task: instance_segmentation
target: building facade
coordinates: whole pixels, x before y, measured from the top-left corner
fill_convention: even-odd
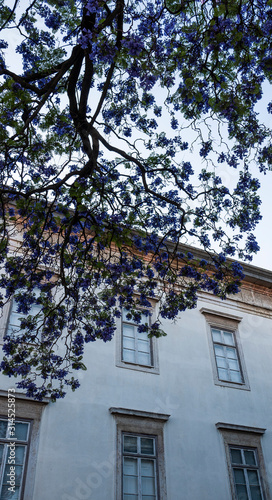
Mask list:
[[[238,500],[272,500],[272,272],[245,265],[246,276],[240,293],[224,302],[208,293],[201,293],[197,308],[180,314],[176,322],[163,321],[167,337],[149,340],[144,334],[138,334],[136,326],[129,321],[124,310],[113,340],[107,344],[97,341],[86,346],[85,361],[88,370],[79,375],[81,387],[55,403],[31,401],[16,390],[12,379],[1,375],[0,412],[1,500]],[[14,319],[11,306],[4,311],[1,327],[1,337]],[[6,420],[15,409],[15,421],[13,438]]]

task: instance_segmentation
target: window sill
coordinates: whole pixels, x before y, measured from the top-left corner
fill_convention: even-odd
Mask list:
[[[130,369],[131,370],[144,372],[146,373],[159,374],[159,368],[155,366],[150,366],[140,365],[133,363],[122,361],[118,361],[117,363],[116,361],[116,366],[120,368]]]
[[[232,388],[240,390],[244,390],[249,391],[251,390],[249,384],[245,383],[239,383],[224,381],[218,380],[216,380],[214,381],[215,385],[216,385],[224,387]]]

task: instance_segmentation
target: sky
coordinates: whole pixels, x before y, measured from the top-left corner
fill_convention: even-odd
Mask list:
[[[261,211],[263,218],[258,225],[255,231],[255,234],[260,247],[260,251],[253,257],[253,261],[250,263],[256,266],[264,268],[272,271],[272,225],[272,170],[264,176],[260,174],[259,178],[261,183],[261,187],[259,193],[262,200]]]
[[[262,174],[256,169],[255,176],[259,178],[261,185],[259,192],[259,195],[262,201],[261,209],[262,219],[259,223],[254,232],[260,247],[260,251],[254,256],[251,264],[265,269],[272,270],[271,248],[272,246],[272,171],[267,172],[266,175]],[[260,115],[263,122],[272,129],[272,115],[267,113],[267,105],[270,100],[271,102],[271,85],[266,81],[263,86],[263,96],[255,108]]]

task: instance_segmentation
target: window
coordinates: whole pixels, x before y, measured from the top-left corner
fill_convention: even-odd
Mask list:
[[[219,380],[242,384],[244,382],[241,371],[238,355],[234,332],[232,332],[215,328],[211,328],[211,332],[213,341],[214,350],[217,368],[218,376]]]
[[[163,434],[164,426],[170,415],[134,410],[119,408],[110,408],[110,412],[115,418],[117,426],[117,446],[116,469],[117,473],[116,482],[116,500],[167,500],[164,454],[164,439]]]
[[[238,326],[242,318],[237,316],[231,315],[227,313],[222,313],[204,308],[199,311],[205,316],[207,327],[208,339],[210,350],[214,381],[216,385],[226,386],[238,389],[250,390],[240,339]]]
[[[242,448],[230,446],[230,453],[236,494],[238,500],[263,500],[263,496],[260,479],[259,470],[257,450],[241,447]]]
[[[261,439],[266,429],[218,422],[216,426],[223,438],[226,453],[227,465],[232,496],[233,500],[270,500],[269,490],[266,475],[265,466],[261,443]]]
[[[139,324],[135,323],[130,319],[128,317],[128,311],[125,309],[123,309],[122,320],[122,360],[125,362],[134,363],[140,365],[148,366],[152,366],[152,359],[151,340],[148,336],[147,332],[139,332],[137,328],[141,325],[145,325],[149,321],[149,317],[141,313],[141,320]]]
[[[29,312],[29,313],[25,314],[17,312],[17,305],[16,301],[12,300],[11,302],[9,316],[7,326],[7,334],[17,336],[24,333],[24,330],[20,328],[21,323],[21,319],[26,318],[30,315],[35,316],[39,316],[37,322],[37,327],[42,324],[41,309],[41,304],[33,303]],[[39,289],[34,289],[34,293],[36,298],[40,295]]]
[[[132,435],[123,433],[123,500],[157,500],[156,459],[156,441],[154,437]]]
[[[8,426],[8,420],[1,418],[0,421],[0,496],[2,500],[14,499],[18,500],[22,498],[22,485],[28,448],[30,429],[30,423],[18,420],[15,421],[14,426],[14,430]]]
[[[8,425],[8,395],[5,391],[1,391],[0,398],[0,500],[24,500],[22,499],[34,500],[33,495],[35,476],[35,471],[38,451],[38,447],[40,424],[42,413],[48,401],[41,402],[30,400],[20,393],[14,393],[15,397],[16,412],[15,429]],[[10,444],[15,443],[15,450]],[[9,479],[15,483],[8,484]],[[14,486],[12,491],[7,489]],[[11,462],[15,459],[15,464],[7,462]],[[11,466],[15,466],[15,470],[11,469]],[[11,472],[10,476],[6,475]]]
[[[159,374],[158,353],[158,339],[148,337],[148,333],[144,332],[138,331],[139,326],[143,325],[149,322],[151,318],[139,311],[141,317],[139,323],[134,322],[130,317],[128,310],[123,309],[120,323],[116,333],[116,364],[118,367]]]

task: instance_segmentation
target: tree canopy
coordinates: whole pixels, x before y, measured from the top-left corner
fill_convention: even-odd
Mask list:
[[[272,0],[32,0],[21,2],[0,0],[0,67],[1,81],[0,114],[1,289],[1,305],[12,299],[21,316],[19,333],[7,330],[1,367],[4,374],[19,376],[18,386],[37,399],[64,397],[67,387],[77,388],[79,384],[74,372],[83,368],[84,344],[98,339],[111,340],[122,308],[126,308],[133,319],[140,323],[139,309],[146,311],[147,323],[138,327],[155,336],[163,335],[160,318],[175,319],[180,311],[196,306],[198,290],[209,291],[223,298],[238,291],[243,274],[241,265],[228,257],[249,260],[258,247],[253,231],[260,218],[259,180],[252,176],[252,164],[264,172],[270,169],[272,161],[271,131],[264,115],[272,112],[272,102],[265,103],[264,111],[259,115],[257,105],[262,98],[263,86],[272,82]],[[235,186],[226,186],[218,173],[223,169],[238,170]],[[206,260],[182,249],[182,245],[191,241],[206,251]],[[148,321],[152,298],[158,300],[158,317],[152,324]],[[40,307],[31,315],[33,304]]]

